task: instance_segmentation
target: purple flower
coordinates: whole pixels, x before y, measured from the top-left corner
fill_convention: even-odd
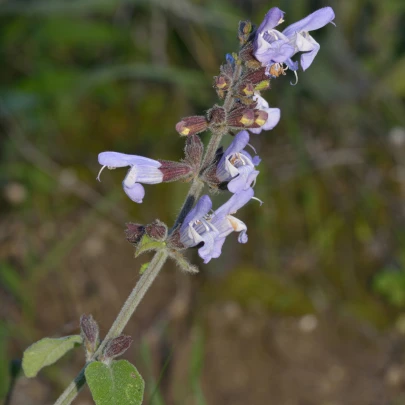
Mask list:
[[[257,30],[254,45],[254,55],[263,65],[269,67],[274,64],[281,64],[285,63],[291,70],[298,70],[298,62],[293,62],[290,58],[298,52],[304,52],[301,56],[301,66],[304,71],[310,66],[319,50],[320,46],[308,32],[321,28],[334,20],[335,15],[331,7],[322,8],[316,11],[305,18],[287,27],[284,31],[280,32],[274,28],[283,21],[283,17],[284,13],[276,7],[269,10],[264,20]]]
[[[260,158],[256,155],[253,159],[248,152],[244,150],[249,141],[249,135],[247,131],[240,131],[235,137],[233,141],[226,150],[218,164],[216,173],[218,178],[221,182],[229,181],[227,188],[233,193],[237,193],[241,191],[249,189],[259,173],[255,168],[260,162]]]
[[[276,108],[269,108],[268,102],[256,92],[252,98],[257,102],[257,109],[265,111],[267,113],[268,117],[265,123],[259,128],[250,128],[249,131],[255,134],[259,134],[263,130],[270,130],[274,128],[278,123],[280,119],[280,109]]]
[[[187,215],[180,229],[180,242],[187,247],[191,247],[196,246],[202,242],[205,244],[199,249],[199,255],[204,259],[209,251],[210,252],[213,248],[215,239],[217,235],[216,229],[210,224],[210,218],[208,214],[212,207],[212,202],[208,195],[203,195],[198,201],[193,209]]]
[[[247,234],[247,227],[243,222],[232,215],[249,201],[254,196],[253,188],[249,188],[234,195],[224,204],[210,215],[208,214],[213,204],[207,195],[202,196],[195,206],[186,217],[180,229],[180,240],[184,246],[189,247],[196,246],[202,242],[205,244],[199,248],[198,252],[204,263],[208,263],[212,258],[216,258],[220,256],[225,239],[231,232],[239,232],[238,242],[242,243],[246,243],[248,239]]]
[[[123,182],[123,188],[126,193],[134,202],[141,203],[145,194],[144,187],[139,183],[150,184],[155,184],[163,182],[163,174],[159,169],[161,163],[152,159],[135,155],[131,155],[115,152],[103,152],[98,155],[98,161],[103,166],[100,171],[97,179],[100,180],[100,174],[104,168],[113,169],[121,167],[131,166]]]

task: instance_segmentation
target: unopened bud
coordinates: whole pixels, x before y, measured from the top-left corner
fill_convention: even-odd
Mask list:
[[[221,124],[225,122],[226,113],[224,108],[216,105],[212,109],[208,111],[208,119],[210,123],[217,124]]]
[[[243,109],[239,108],[238,110],[233,112],[230,116],[228,120],[228,125],[234,127],[239,128],[250,127],[254,122],[255,117],[254,112],[253,110],[247,109]]]
[[[192,116],[184,118],[180,122],[176,124],[176,130],[180,135],[187,136],[197,134],[206,130],[208,124],[206,118],[203,116]]]
[[[239,24],[238,31],[238,35],[240,42],[241,45],[244,45],[248,40],[251,33],[253,29],[252,23],[248,20],[244,21],[240,21]]]
[[[230,83],[230,79],[228,78],[224,75],[222,75],[214,77],[214,86],[218,89],[223,90],[227,90],[229,87]]]
[[[198,170],[200,167],[204,151],[204,146],[199,136],[195,135],[187,137],[186,141],[185,152],[185,161],[191,165]]]
[[[163,175],[163,182],[171,182],[181,180],[188,180],[192,178],[193,168],[186,162],[178,162],[172,161],[158,160],[161,164],[159,169]]]
[[[249,71],[241,78],[242,82],[246,81],[251,83],[255,86],[264,80],[268,80],[270,78],[269,77],[266,73],[266,67],[261,67],[260,69]]]
[[[99,329],[98,325],[91,315],[83,314],[80,319],[81,336],[82,336],[85,347],[87,353],[87,357],[90,357],[96,350],[98,346],[99,342]]]
[[[240,92],[245,96],[249,97],[254,95],[254,91],[255,89],[252,83],[246,83],[246,84],[241,86]]]
[[[266,111],[260,110],[254,110],[255,119],[254,121],[259,127],[263,126],[266,122],[268,118],[268,114]]]
[[[113,339],[112,339],[107,343],[102,356],[102,360],[107,362],[111,360],[116,357],[120,356],[125,353],[125,352],[131,345],[133,341],[132,336],[122,335],[118,337]]]
[[[252,125],[254,123],[255,115],[253,110],[245,110],[241,117],[239,121],[243,126],[248,127]]]
[[[126,238],[130,243],[135,244],[139,243],[142,237],[145,233],[145,228],[143,225],[134,223],[126,223],[127,229],[125,230]]]
[[[167,237],[168,229],[166,225],[162,222],[157,219],[145,227],[146,233],[147,235],[153,239],[158,241],[162,241],[166,239]]]
[[[246,63],[250,62],[251,61],[257,61],[253,54],[254,50],[254,48],[252,42],[249,42],[245,44],[240,51],[239,54],[240,59]],[[261,65],[259,61],[259,63],[259,68]]]
[[[262,91],[266,90],[270,88],[270,80],[268,79],[260,82],[255,86],[255,90],[258,91]]]
[[[182,250],[186,248],[186,246],[184,246],[180,240],[180,227],[177,227],[170,235],[167,241],[166,240],[167,246],[171,249],[178,250]]]
[[[227,133],[226,118],[226,113],[224,108],[216,105],[214,107],[207,112],[207,115],[210,127],[213,131],[224,133]]]

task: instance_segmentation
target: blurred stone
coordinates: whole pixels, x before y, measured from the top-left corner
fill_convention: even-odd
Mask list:
[[[223,310],[225,319],[229,322],[233,322],[241,318],[242,312],[240,307],[237,302],[232,301],[230,301],[224,304]]]
[[[317,328],[318,322],[317,318],[312,314],[307,314],[300,318],[300,319],[298,323],[299,329],[303,332],[307,333],[311,332]]]
[[[70,188],[74,186],[75,185],[77,181],[77,177],[75,171],[71,169],[62,169],[59,175],[59,182],[62,187]]]
[[[401,385],[405,382],[405,373],[403,367],[402,367],[398,365],[392,365],[388,370],[385,376],[385,379],[388,385],[395,387],[397,387]]]
[[[400,334],[405,334],[405,313],[401,313],[396,320],[395,325],[396,328],[398,332],[402,333]]]
[[[388,134],[389,140],[394,146],[403,146],[405,143],[405,128],[399,127],[395,127],[390,130]]]
[[[346,373],[345,372],[344,368],[338,365],[333,365],[329,370],[328,374],[330,379],[334,382],[336,383],[342,381],[344,378]]]
[[[85,254],[90,257],[96,257],[100,255],[103,252],[104,248],[104,243],[102,239],[93,237],[86,240],[83,247],[84,251]]]
[[[13,205],[17,205],[22,203],[26,200],[27,194],[26,188],[21,184],[16,182],[11,182],[4,187],[4,191],[3,191],[5,199],[11,204]]]

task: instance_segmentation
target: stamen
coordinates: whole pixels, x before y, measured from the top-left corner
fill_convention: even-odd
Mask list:
[[[100,176],[105,167],[107,167],[105,164],[100,170],[96,179],[97,180],[100,182],[101,182]]]
[[[206,220],[205,219],[201,219],[203,220],[201,221],[206,231],[209,231],[210,229],[208,225]]]
[[[294,72],[296,79],[295,83],[290,82],[291,85],[295,86],[298,82],[298,76],[296,71],[294,71]]]
[[[252,197],[252,199],[259,201],[260,205],[261,206],[264,202],[256,197]]]
[[[250,143],[246,144],[253,150],[255,154],[257,154],[256,150]]]

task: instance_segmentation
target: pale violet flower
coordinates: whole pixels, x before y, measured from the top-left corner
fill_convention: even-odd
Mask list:
[[[308,32],[316,30],[332,22],[335,17],[332,7],[322,8],[309,15],[305,18],[289,26],[281,32],[274,28],[284,21],[283,18],[284,12],[274,6],[266,15],[262,23],[257,30],[254,45],[254,55],[263,65],[269,67],[274,64],[281,64],[285,63],[291,70],[298,70],[298,62],[292,62],[291,57],[299,52],[304,52],[301,56],[300,60],[302,69],[305,70],[311,65],[320,48],[320,46]]]
[[[250,128],[249,131],[255,134],[259,134],[263,130],[270,130],[274,128],[278,123],[280,119],[280,108],[270,108],[268,102],[256,92],[253,97],[253,100],[257,102],[256,108],[263,111],[267,112],[267,119],[264,125],[259,128]]]
[[[131,200],[138,203],[142,203],[145,193],[144,187],[139,183],[148,184],[155,184],[163,182],[163,174],[158,168],[162,166],[160,162],[145,157],[115,152],[111,152],[103,152],[98,155],[98,161],[103,166],[100,171],[97,179],[100,180],[99,176],[104,168],[114,169],[116,168],[130,166],[130,168],[122,184],[125,192]]]
[[[190,247],[205,243],[197,251],[206,264],[213,258],[218,258],[221,253],[223,244],[227,236],[233,232],[239,232],[238,243],[245,243],[248,241],[246,224],[233,215],[251,199],[255,197],[252,187],[232,195],[228,201],[215,211],[210,214],[212,203],[210,199],[207,195],[201,197],[194,208],[190,212],[185,219],[180,229],[180,241],[186,247]]]
[[[249,188],[255,180],[259,172],[254,168],[260,163],[260,159],[258,156],[252,157],[244,148],[249,144],[249,134],[246,130],[240,132],[235,136],[233,141],[225,151],[217,166],[216,173],[220,182],[229,182],[227,186],[229,191],[236,193]]]

